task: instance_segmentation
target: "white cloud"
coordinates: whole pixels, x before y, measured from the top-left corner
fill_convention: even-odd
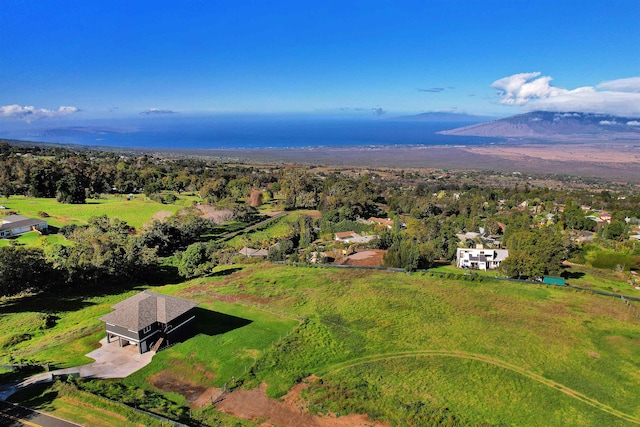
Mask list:
[[[607,114],[622,116],[640,116],[640,77],[616,80],[602,83],[595,87],[589,86],[581,87],[571,90],[550,85],[552,78],[548,76],[541,76],[541,72],[521,73],[499,79],[492,83],[491,87],[498,89],[499,102],[506,105],[525,106],[528,111],[575,112]]]
[[[41,119],[50,118],[56,118],[66,116],[80,111],[77,107],[69,106],[61,106],[56,110],[39,109],[32,106],[21,106],[13,103],[12,105],[0,106],[0,118],[24,120],[28,122]]]
[[[612,121],[607,120],[603,120],[598,123],[601,125],[616,125],[620,124],[618,122],[614,120]]]
[[[631,77],[633,78],[628,78],[609,81],[598,84],[599,89],[609,90],[619,92],[640,92],[640,77]]]
[[[635,121],[628,121],[626,124],[629,126],[640,126],[640,121],[633,120]]]

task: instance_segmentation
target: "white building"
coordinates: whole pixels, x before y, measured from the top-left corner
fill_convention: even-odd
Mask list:
[[[465,268],[483,270],[497,269],[502,261],[508,257],[508,249],[482,249],[458,248],[456,254],[456,264],[458,268]]]
[[[0,219],[0,238],[6,237],[10,237],[32,231],[46,232],[48,228],[47,222],[41,219],[28,218],[20,215],[10,215]]]

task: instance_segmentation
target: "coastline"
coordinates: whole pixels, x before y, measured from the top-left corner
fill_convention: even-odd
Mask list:
[[[99,150],[156,154],[169,156],[210,158],[218,161],[252,163],[296,164],[365,167],[458,169],[467,170],[492,170],[496,171],[595,177],[616,181],[640,182],[640,143],[636,141],[553,142],[542,140],[512,140],[476,145],[400,145],[324,146],[257,148],[233,148],[193,149],[98,146],[6,140],[20,145],[62,146],[88,150]]]

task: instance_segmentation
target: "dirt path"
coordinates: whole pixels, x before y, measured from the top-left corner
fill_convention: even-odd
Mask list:
[[[478,361],[496,366],[513,371],[533,380],[555,389],[567,395],[602,411],[610,414],[627,421],[640,425],[640,419],[633,416],[617,410],[568,387],[521,367],[490,356],[459,351],[435,350],[423,350],[421,351],[413,351],[372,355],[331,366],[319,375],[338,372],[342,370],[363,364],[381,361],[413,357],[450,357]]]
[[[257,223],[236,231],[228,233],[219,237],[219,239],[229,239],[233,237],[238,234],[244,233],[251,230],[266,224],[279,218],[283,216],[287,215],[287,212],[277,212],[271,217]]]

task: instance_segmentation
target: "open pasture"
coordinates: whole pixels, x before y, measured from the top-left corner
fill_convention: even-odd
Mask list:
[[[621,300],[568,289],[481,279],[457,280],[428,275],[260,264],[239,268],[220,267],[214,276],[153,289],[200,302],[199,335],[158,354],[149,366],[127,378],[125,384],[160,392],[179,405],[189,403],[178,387],[165,388],[159,378],[202,388],[238,385],[253,386],[266,382],[269,396],[282,396],[296,383],[310,377],[311,384],[302,396],[310,412],[363,413],[395,425],[548,425],[640,425],[640,320]],[[57,325],[32,333],[43,322],[44,305],[38,306],[37,299],[5,302],[0,319],[2,329],[34,336],[27,340],[4,344],[3,353],[67,365],[83,363],[82,356],[103,332],[98,318],[112,304],[129,296],[130,292],[118,295],[79,299],[67,310],[57,309]]]
[[[165,204],[149,200],[143,195],[136,195],[128,201],[126,196],[117,195],[96,199],[87,199],[86,204],[67,204],[59,203],[55,199],[33,198],[21,196],[12,196],[8,198],[0,198],[0,202],[10,210],[27,217],[38,217],[40,212],[45,212],[50,216],[46,219],[50,225],[58,227],[74,223],[79,224],[86,223],[90,217],[105,215],[118,218],[139,230],[145,224],[150,222],[155,214],[162,211],[173,213],[192,204],[192,197],[188,196],[181,197],[175,204]]]
[[[211,280],[209,287],[221,295],[257,299],[275,308],[308,318],[307,322],[274,346],[257,362],[252,375],[245,377],[249,383],[267,382],[269,395],[281,396],[295,383],[313,374],[322,378],[309,389],[307,399],[317,411],[362,412],[399,424],[412,410],[415,417],[443,409],[464,424],[565,425],[569,419],[571,425],[630,425],[640,422],[640,378],[637,374],[640,354],[640,320],[619,300],[563,288],[520,284],[487,279],[470,281],[450,280],[428,275],[297,267],[268,267],[263,265]]]

